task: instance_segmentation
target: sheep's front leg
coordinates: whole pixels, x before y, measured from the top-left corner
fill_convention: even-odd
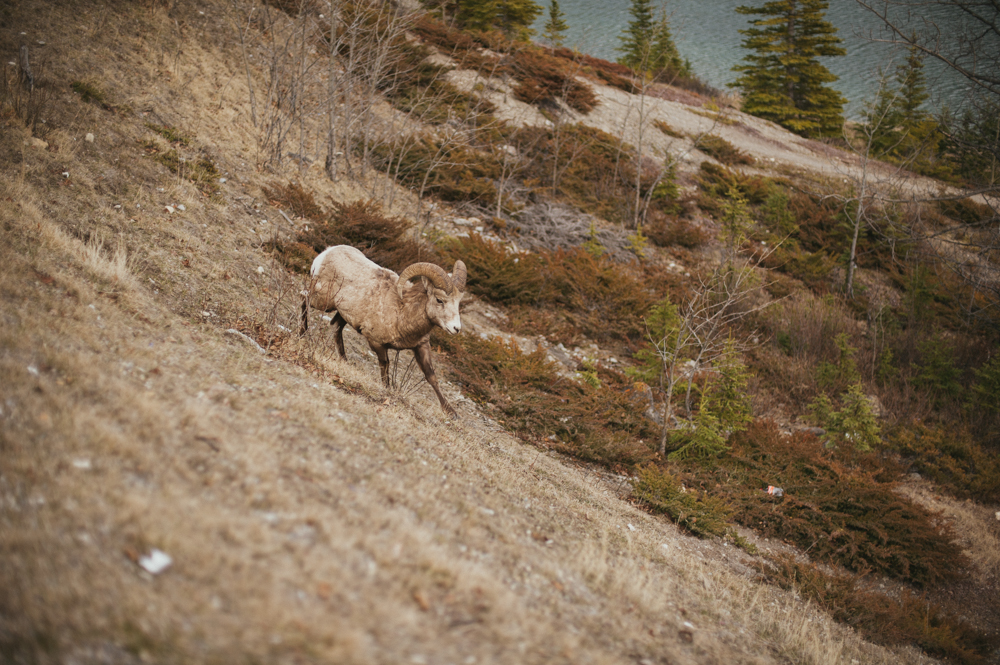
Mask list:
[[[371,348],[376,354],[380,368],[380,373],[382,381],[386,386],[390,386],[389,375],[389,365],[388,352],[387,348],[376,346],[370,343],[369,342]]]
[[[423,372],[426,379],[436,393],[442,407],[446,414],[451,417],[457,417],[457,413],[444,396],[441,390],[432,365],[431,358],[431,350],[429,340],[425,340],[415,348],[413,349],[416,361]]]

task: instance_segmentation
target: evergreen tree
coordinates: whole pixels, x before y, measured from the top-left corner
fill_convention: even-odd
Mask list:
[[[533,32],[530,27],[542,11],[541,7],[532,0],[458,0],[455,10],[455,18],[464,29],[484,31],[500,30],[512,38],[524,40],[528,39]]]
[[[558,0],[551,0],[549,10],[549,19],[544,26],[543,38],[554,48],[563,47],[564,34],[568,28],[564,15],[560,10]]]
[[[816,59],[822,56],[840,56],[846,53],[836,35],[836,28],[823,18],[828,5],[828,0],[773,0],[760,7],[739,6],[738,13],[762,17],[752,21],[753,27],[739,32],[746,36],[742,45],[751,51],[744,59],[744,64],[732,68],[741,76],[730,86],[740,89],[743,94],[743,111],[775,122],[803,136],[834,136],[840,133],[844,121],[842,111],[845,100],[839,92],[826,86],[838,79]]]
[[[906,61],[896,67],[895,86],[886,85],[881,88],[874,102],[865,114],[866,131],[871,137],[871,146],[876,156],[892,158],[911,158],[933,138],[929,134],[935,133],[936,125],[921,107],[929,97],[923,72],[924,54],[915,47],[911,46]]]
[[[653,72],[668,70],[671,74],[682,75],[688,75],[686,64],[681,58],[673,40],[665,7],[661,12],[660,18],[653,27],[652,36],[649,52],[649,61],[647,69]]]
[[[640,71],[647,71],[655,28],[653,16],[652,0],[632,0],[630,10],[632,18],[621,36],[622,44],[617,50],[624,54],[617,62]]]

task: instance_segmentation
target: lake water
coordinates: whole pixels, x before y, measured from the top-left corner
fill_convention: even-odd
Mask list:
[[[753,17],[735,13],[735,7],[742,5],[762,6],[763,0],[668,0],[666,5],[674,38],[682,57],[689,59],[695,74],[714,87],[722,89],[737,77],[731,68],[740,63],[747,52],[741,45],[743,37],[738,30],[746,28]],[[894,66],[905,58],[905,51],[897,50],[891,45],[872,41],[870,37],[879,35],[880,21],[852,0],[833,0],[825,16],[837,29],[847,51],[847,56],[820,59],[840,79],[832,85],[848,99],[847,116],[856,120],[866,99],[870,99],[877,89],[879,66],[894,73]],[[613,61],[619,57],[620,37],[629,20],[630,0],[561,0],[560,5],[569,26],[565,43],[589,54]],[[925,73],[932,98],[925,106],[934,111],[945,104],[954,109],[962,105],[970,88],[968,81],[933,58],[925,60]],[[942,28],[942,33],[946,38],[961,28],[962,18],[954,10],[930,3],[921,3],[919,21],[930,21]],[[539,35],[548,13],[548,0],[536,0],[544,7],[543,14],[535,26]]]

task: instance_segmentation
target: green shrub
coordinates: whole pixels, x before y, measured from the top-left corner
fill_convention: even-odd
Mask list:
[[[155,147],[147,146],[147,153],[151,154],[153,159],[166,167],[173,173],[192,182],[206,196],[219,192],[218,178],[221,174],[212,160],[205,157],[194,160],[182,159],[175,148],[162,153]]]
[[[82,102],[92,103],[106,110],[112,110],[112,106],[107,100],[106,95],[100,87],[93,83],[78,80],[71,83],[71,89],[80,96]]]
[[[768,179],[758,176],[743,175],[737,171],[705,161],[701,163],[698,179],[701,192],[698,204],[704,209],[715,214],[718,210],[720,201],[730,196],[731,191],[738,191],[750,205],[758,205],[764,202],[771,192],[771,185]]]
[[[820,387],[836,391],[843,391],[847,386],[860,382],[860,376],[855,358],[857,350],[850,345],[850,336],[846,333],[841,333],[836,336],[835,341],[838,351],[838,359],[836,363],[825,361],[819,362],[816,367],[816,373],[817,381]]]
[[[653,125],[664,134],[670,137],[679,139],[684,138],[684,134],[675,130],[667,123],[659,119],[653,120]]]
[[[668,515],[675,523],[700,537],[723,536],[728,530],[729,509],[724,502],[708,494],[694,490],[687,490],[680,480],[652,463],[637,470],[638,480],[633,482],[633,496],[654,512]]]
[[[916,367],[917,373],[913,380],[915,385],[927,391],[933,398],[936,405],[940,406],[947,401],[959,399],[965,389],[960,381],[962,372],[955,364],[954,351],[952,345],[938,335],[921,342],[918,347],[920,360]]]
[[[178,131],[178,129],[172,126],[160,125],[153,123],[146,123],[146,127],[158,134],[171,143],[180,145],[185,147],[189,145],[189,139]]]
[[[738,165],[751,165],[755,163],[754,158],[740,150],[724,139],[715,135],[706,135],[699,138],[694,146],[704,153],[722,163],[729,166]]]
[[[813,422],[826,429],[829,435],[828,441],[832,443],[849,444],[859,451],[868,452],[881,442],[880,429],[870,403],[860,383],[853,383],[840,397],[842,407],[838,412],[826,394],[819,395],[810,405]]]

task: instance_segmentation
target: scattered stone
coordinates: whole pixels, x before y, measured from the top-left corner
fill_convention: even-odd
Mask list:
[[[88,470],[92,468],[92,464],[90,459],[86,458],[80,458],[73,460],[72,464],[74,468],[82,470]]]
[[[153,548],[148,555],[139,557],[138,564],[145,570],[151,574],[155,575],[159,574],[171,566],[173,562],[171,557],[159,549]]]
[[[184,212],[186,209],[185,205],[181,204],[178,204],[176,207],[177,210]]]
[[[173,206],[167,205],[166,205],[164,209],[169,214],[171,214],[175,212],[175,208]]]
[[[85,141],[90,143],[94,143],[95,138],[93,133],[87,133],[85,136]]]
[[[43,150],[47,149],[49,146],[48,142],[36,137],[32,137],[24,141],[25,145],[35,148]]]

